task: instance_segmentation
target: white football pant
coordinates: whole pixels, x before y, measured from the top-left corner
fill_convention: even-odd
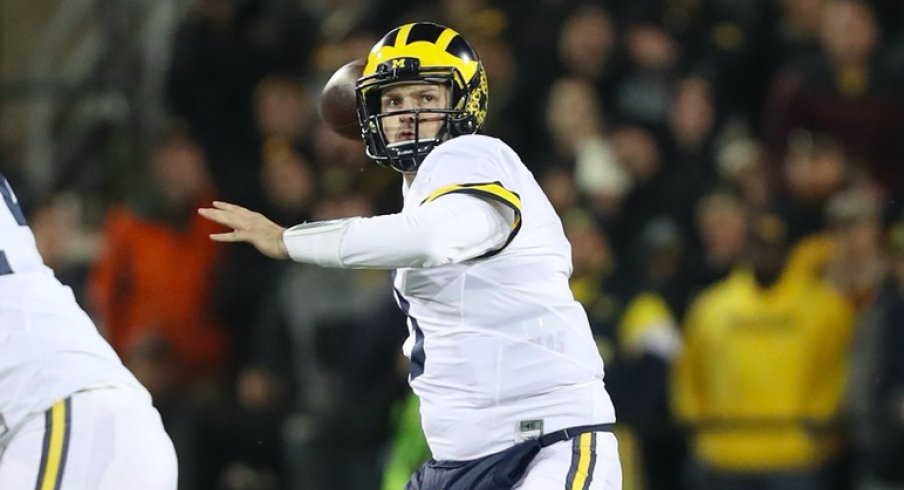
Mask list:
[[[177,462],[172,442],[164,430],[160,417],[146,393],[126,387],[92,389],[78,392],[58,402],[45,412],[32,414],[15,432],[4,448],[0,448],[0,490],[175,490],[177,486]]]
[[[613,433],[603,432],[583,433],[571,440],[561,441],[541,449],[528,467],[524,477],[512,490],[547,490],[554,489],[577,490],[622,490],[622,472],[619,459],[617,441]]]

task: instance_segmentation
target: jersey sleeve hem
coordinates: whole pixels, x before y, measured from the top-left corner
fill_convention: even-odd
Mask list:
[[[290,258],[298,262],[306,262],[328,267],[345,267],[340,252],[342,240],[349,224],[358,218],[344,218],[330,221],[307,223],[291,227],[283,232],[283,240]]]
[[[424,204],[435,200],[443,196],[451,194],[465,194],[488,199],[498,202],[510,208],[515,215],[511,225],[511,230],[507,239],[502,246],[477,257],[477,259],[490,257],[499,253],[503,250],[514,240],[521,228],[522,222],[522,204],[519,194],[504,187],[501,183],[497,182],[458,184],[444,186],[430,193],[420,204]]]

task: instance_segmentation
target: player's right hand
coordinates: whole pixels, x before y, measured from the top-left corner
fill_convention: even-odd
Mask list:
[[[290,258],[283,239],[284,228],[271,221],[261,214],[230,203],[219,201],[213,201],[213,208],[199,208],[198,213],[203,217],[232,229],[230,232],[211,234],[210,238],[215,241],[222,242],[245,242],[251,244],[266,256],[277,259],[285,259]]]

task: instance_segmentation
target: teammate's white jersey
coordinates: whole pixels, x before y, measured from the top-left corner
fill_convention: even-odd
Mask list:
[[[514,209],[515,218],[509,243],[503,249],[486,257],[437,267],[397,269],[394,281],[398,302],[409,317],[410,335],[404,350],[411,361],[410,384],[420,399],[423,429],[435,459],[468,460],[506,449],[525,437],[569,427],[615,421],[614,410],[603,383],[603,366],[582,307],[574,299],[568,283],[572,268],[571,253],[561,222],[539,185],[512,149],[499,140],[478,134],[453,138],[434,149],[424,161],[410,186],[404,185],[404,215],[422,204],[455,193],[471,194],[500,202]]]
[[[0,321],[0,445],[28,414],[46,411],[56,402],[83,388],[104,385],[127,385],[144,390],[122,363],[86,314],[77,304],[71,290],[57,281],[49,268],[45,266],[36,248],[33,234],[28,227],[14,194],[5,178],[0,174]]]

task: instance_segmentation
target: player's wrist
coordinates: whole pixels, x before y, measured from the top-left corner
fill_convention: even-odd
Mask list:
[[[287,230],[284,228],[279,228],[279,232],[275,237],[276,244],[277,258],[281,260],[289,259],[290,257],[284,238],[284,232]]]

